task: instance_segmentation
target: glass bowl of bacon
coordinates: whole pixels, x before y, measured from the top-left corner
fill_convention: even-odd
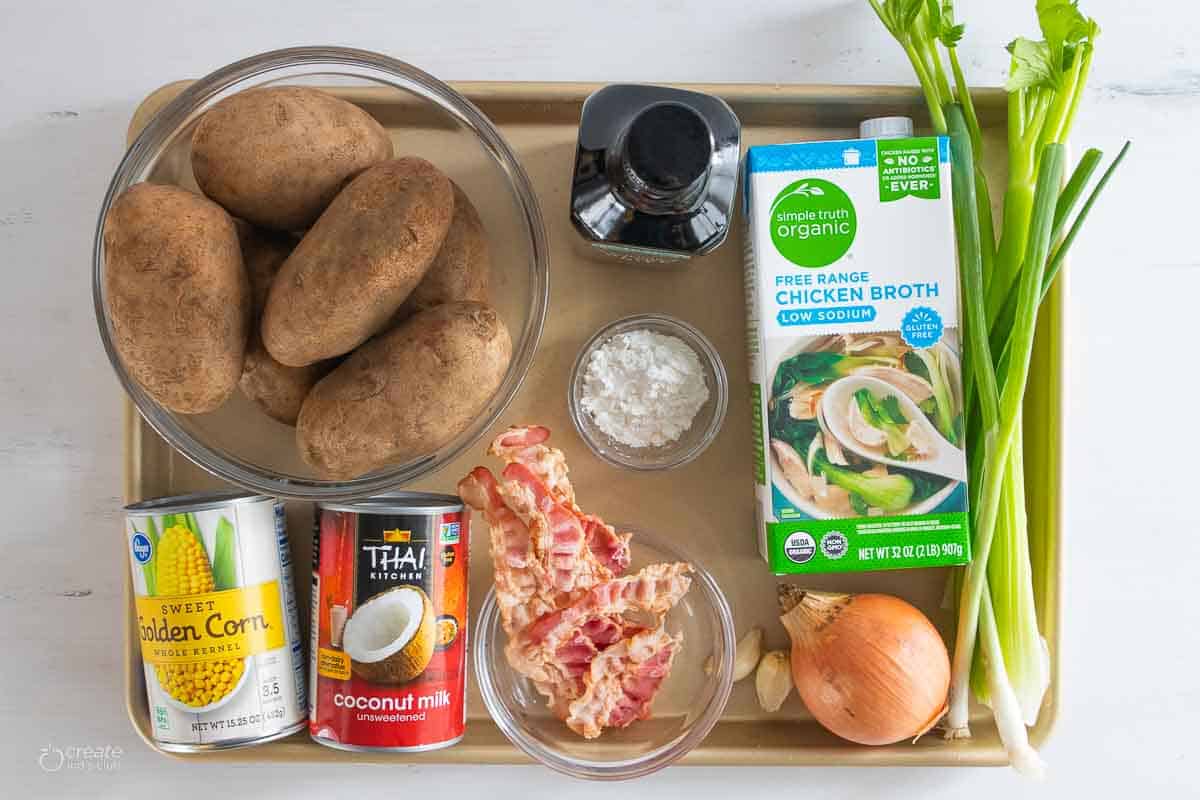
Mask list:
[[[649,531],[612,525],[578,507],[562,452],[545,444],[549,431],[536,425],[501,433],[488,452],[506,462],[499,472],[480,465],[458,483],[459,493],[488,525],[495,579],[478,616],[473,657],[477,681],[488,712],[505,736],[525,754],[560,772],[579,778],[618,780],[648,775],[678,760],[704,739],[721,715],[731,692],[735,643],[732,613],[714,577],[673,543]]]

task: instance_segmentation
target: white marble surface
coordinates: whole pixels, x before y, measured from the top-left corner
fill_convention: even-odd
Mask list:
[[[448,79],[484,79],[910,83],[910,68],[860,0],[700,2],[351,3],[184,3],[163,0],[153,3],[0,3],[0,330],[0,637],[0,793],[7,796],[174,797],[230,796],[396,796],[413,789],[441,795],[612,797],[614,792],[661,796],[1014,797],[1184,797],[1200,791],[1193,760],[1200,620],[1196,595],[1200,542],[1192,474],[1200,441],[1196,420],[1195,333],[1200,264],[1189,243],[1195,229],[1196,131],[1200,124],[1200,7],[1186,0],[1151,3],[1085,0],[1105,29],[1074,142],[1113,151],[1128,137],[1136,147],[1075,250],[1070,302],[1072,386],[1068,472],[1069,511],[1062,719],[1045,753],[1051,767],[1049,782],[1033,787],[1004,769],[778,769],[755,771],[678,768],[621,788],[577,785],[537,768],[225,767],[165,760],[137,741],[124,715],[119,684],[122,555],[112,542],[120,519],[120,393],[96,338],[88,276],[95,211],[122,148],[127,119],[140,99],[163,81],[196,76],[250,53],[292,44],[338,43],[390,53]],[[1033,30],[1032,0],[958,3],[969,27],[962,51],[974,83],[999,83],[1006,68],[1005,41]],[[122,747],[118,770],[102,774],[46,773],[37,764],[42,746],[90,745]]]

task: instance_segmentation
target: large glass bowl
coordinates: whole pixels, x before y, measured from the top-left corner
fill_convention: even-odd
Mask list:
[[[504,653],[507,637],[501,625],[494,589],[488,591],[476,621],[473,656],[478,686],[491,718],[509,740],[524,753],[551,768],[574,777],[607,780],[635,778],[655,772],[680,759],[705,738],[720,717],[731,693],[735,644],[733,620],[729,606],[711,574],[670,543],[647,532],[633,530],[629,574],[651,563],[688,561],[693,565],[692,584],[677,606],[666,615],[665,628],[670,634],[683,633],[682,647],[651,708],[652,716],[619,730],[606,730],[595,740],[584,740],[547,709],[545,699],[526,678],[511,668]],[[712,669],[704,667],[711,655]]]
[[[498,418],[518,390],[530,366],[544,322],[548,295],[548,248],[541,215],[531,182],[510,147],[479,109],[447,85],[406,63],[374,53],[344,48],[294,48],[266,53],[231,64],[192,84],[154,116],[138,136],[117,169],[103,202],[93,250],[93,293],[101,339],[123,387],[149,425],[170,444],[201,467],[230,482],[270,495],[313,500],[339,500],[375,494],[415,479],[443,465],[475,442]],[[197,191],[190,165],[190,140],[201,115],[219,100],[242,90],[267,85],[304,85],[325,88],[355,103],[374,115],[392,134],[397,155],[419,155],[437,165],[462,187],[480,211],[493,253],[492,298],[513,338],[513,358],[499,390],[470,426],[442,448],[350,480],[323,480],[300,459],[293,428],[270,419],[239,392],[216,411],[197,415],[176,414],[158,405],[129,375],[115,350],[102,279],[105,259],[102,230],[113,200],[127,187],[142,181],[177,184]]]

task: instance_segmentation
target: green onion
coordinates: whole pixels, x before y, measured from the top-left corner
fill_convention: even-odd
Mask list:
[[[1020,713],[1020,703],[1014,692],[1005,666],[997,623],[994,614],[990,592],[985,591],[981,599],[981,646],[990,704],[993,709],[999,735],[1014,768],[1023,774],[1039,779],[1044,776],[1045,768],[1044,762],[1029,743],[1023,720]]]
[[[1103,157],[1103,152],[1095,148],[1090,148],[1085,152],[1062,191],[1056,206],[1052,239],[1056,241],[1060,239],[1066,222]]]
[[[1009,679],[1020,705],[1025,724],[1035,725],[1050,680],[1048,650],[1039,630],[1033,580],[1025,496],[1024,446],[1018,436],[1011,448],[1002,500],[1002,511],[994,538],[992,555],[988,563],[988,579],[991,590],[1001,647]]]
[[[1005,375],[996,377],[1000,385],[999,424],[994,436],[986,435],[978,506],[973,509],[974,535],[973,561],[968,567],[960,596],[958,625],[954,655],[949,709],[946,725],[952,736],[960,736],[968,727],[970,669],[978,630],[981,603],[989,556],[998,516],[1007,460],[1020,422],[1020,413],[1031,356],[1042,277],[1050,245],[1054,206],[1062,179],[1065,151],[1063,145],[1048,145],[1042,157],[1034,194],[1033,215],[1018,295],[1018,308],[1010,341],[1013,358]]]
[[[1086,152],[1063,189],[1056,206],[1052,238],[1055,242],[1060,239],[1066,221],[1099,163],[1102,158],[1102,152],[1096,149],[1091,149]],[[1010,290],[999,313],[990,323],[991,336],[990,340],[993,353],[997,353],[1002,350],[1015,315],[1017,299],[1015,291]]]
[[[1016,768],[1040,774],[1042,762],[1030,747],[1025,727],[1035,722],[1050,678],[1048,654],[1039,629],[1033,581],[1045,592],[1047,567],[1054,555],[1053,531],[1044,532],[1031,544],[1026,514],[1022,413],[1040,307],[1086,217],[1129,147],[1124,147],[1071,220],[1101,160],[1099,151],[1087,150],[1064,187],[1065,144],[1087,82],[1100,27],[1070,0],[1036,0],[1041,41],[1017,38],[1008,47],[1011,58],[1008,82],[1007,173],[1000,230],[995,231],[987,183],[982,169],[983,135],[955,49],[965,30],[955,19],[952,0],[867,0],[909,57],[925,95],[934,132],[950,134],[954,209],[963,298],[964,388],[974,562],[952,578],[959,601],[950,703],[945,726],[950,737],[966,736],[970,691],[992,707],[999,734]],[[947,55],[955,88],[947,82],[939,46]]]
[[[1056,249],[1047,267],[1042,290],[1042,300],[1047,295],[1071,245],[1074,241],[1092,207],[1106,186],[1117,168],[1123,160],[1131,146],[1131,142],[1127,141],[1123,146],[1114,160],[1107,169],[1085,202],[1083,207],[1060,244]]]

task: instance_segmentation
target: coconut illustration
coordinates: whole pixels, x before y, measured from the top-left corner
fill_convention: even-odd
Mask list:
[[[438,650],[446,649],[456,641],[459,633],[459,625],[457,619],[451,615],[441,615],[436,622],[436,645]]]
[[[436,646],[437,628],[432,602],[420,587],[406,585],[393,588],[373,596],[357,608],[346,622],[342,635],[343,650],[351,658],[351,671],[358,677],[374,684],[401,684],[412,680],[421,674],[429,664]]]

